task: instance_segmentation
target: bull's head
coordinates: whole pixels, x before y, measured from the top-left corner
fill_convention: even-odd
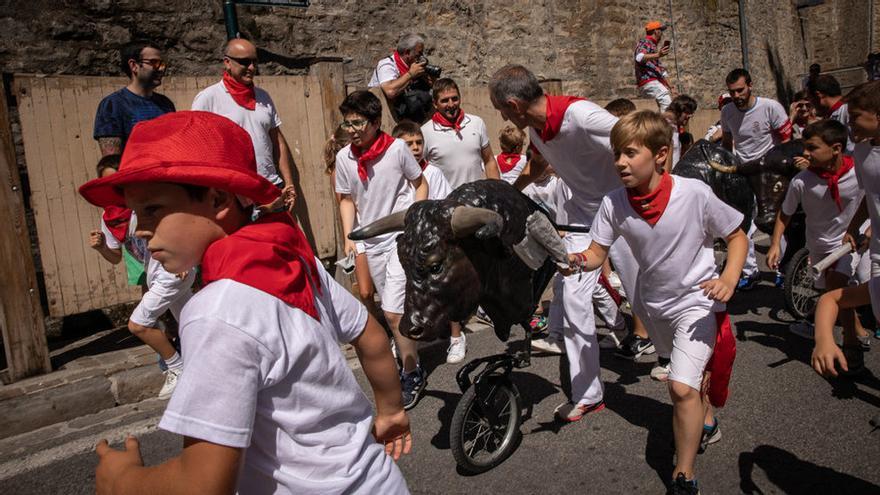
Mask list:
[[[450,321],[465,321],[476,309],[481,295],[481,277],[473,262],[465,252],[463,244],[497,236],[503,228],[503,218],[497,213],[487,209],[465,206],[449,200],[415,202],[407,212],[400,212],[379,220],[351,234],[350,239],[359,240],[394,231],[405,230],[397,239],[399,257],[407,277],[407,285],[404,314],[400,324],[401,333],[411,338],[429,340],[448,335]]]

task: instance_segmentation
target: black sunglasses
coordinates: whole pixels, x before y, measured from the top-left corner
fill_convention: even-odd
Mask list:
[[[224,57],[234,61],[238,64],[244,67],[248,67],[252,64],[256,67],[259,63],[257,58],[241,58],[233,57],[228,55],[224,55]]]

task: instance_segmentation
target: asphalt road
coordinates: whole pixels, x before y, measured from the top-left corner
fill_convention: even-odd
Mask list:
[[[703,493],[771,493],[880,494],[880,431],[874,431],[867,421],[880,411],[880,379],[870,372],[855,380],[826,381],[813,373],[808,364],[812,343],[787,332],[789,318],[783,309],[780,291],[765,280],[756,290],[736,295],[730,307],[739,343],[729,403],[719,414],[724,438],[699,457],[697,471]],[[618,359],[609,353],[602,354],[602,378],[605,385],[606,410],[564,427],[552,419],[553,409],[565,399],[560,376],[560,357],[534,357],[531,367],[515,372],[514,377],[527,407],[523,442],[510,459],[490,472],[473,477],[458,471],[449,448],[450,421],[460,394],[453,380],[457,366],[445,365],[445,343],[426,347],[422,360],[430,372],[427,394],[411,413],[415,441],[412,454],[399,462],[413,494],[482,493],[526,494],[537,493],[663,493],[672,468],[671,408],[665,386],[649,379],[653,355],[638,364]],[[0,482],[0,492],[11,494],[66,494],[93,493],[95,455],[83,452]],[[163,431],[152,431],[140,437],[146,463],[157,463],[179,451],[180,439]],[[505,350],[490,330],[470,334],[468,359]],[[866,356],[867,367],[880,374],[880,340]]]

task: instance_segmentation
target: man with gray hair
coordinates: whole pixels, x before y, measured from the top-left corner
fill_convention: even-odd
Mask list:
[[[427,80],[425,69],[427,61],[423,56],[425,45],[424,38],[417,34],[411,33],[405,33],[399,39],[396,50],[389,56],[381,59],[378,63],[369,83],[369,87],[380,87],[383,92],[395,118],[399,120],[406,119],[415,121],[421,124],[429,117],[433,110],[430,89],[432,82]],[[418,82],[418,88],[414,87],[413,82]]]

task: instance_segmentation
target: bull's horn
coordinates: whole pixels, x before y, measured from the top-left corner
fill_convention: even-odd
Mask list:
[[[496,234],[500,232],[503,225],[503,219],[500,214],[489,209],[466,206],[458,206],[453,211],[451,221],[451,226],[455,237],[460,238],[470,236],[482,228],[491,224]]]
[[[719,172],[729,174],[733,174],[737,173],[737,166],[733,165],[723,165],[713,160],[709,160],[709,166]]]
[[[403,210],[381,218],[370,224],[351,232],[348,236],[349,240],[359,241],[378,236],[391,232],[402,231],[404,228],[404,223],[407,210]]]

